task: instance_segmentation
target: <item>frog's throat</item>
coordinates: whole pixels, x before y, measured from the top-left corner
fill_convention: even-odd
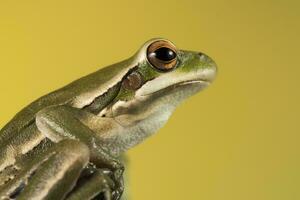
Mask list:
[[[117,155],[121,152],[123,152],[140,143],[148,137],[155,133],[166,123],[173,112],[180,102],[207,86],[195,80],[194,82],[180,84],[176,87],[169,87],[165,89],[146,96],[139,96],[130,101],[120,101],[113,105],[112,109],[113,115],[112,119],[119,125],[117,129],[111,130],[111,133],[105,140],[108,145],[114,145],[113,154]]]

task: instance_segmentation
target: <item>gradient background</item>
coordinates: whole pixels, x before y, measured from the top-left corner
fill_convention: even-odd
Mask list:
[[[133,200],[171,199],[176,200],[190,199],[217,200],[293,200],[300,199],[300,166],[299,83],[300,63],[299,59],[300,33],[299,23],[300,17],[299,1],[295,0],[202,1],[198,0],[166,1],[157,0],[145,1],[114,1],[110,4],[105,1],[52,1],[7,1],[1,0],[0,5],[0,70],[1,112],[0,125],[2,126],[18,111],[33,100],[78,78],[102,67],[129,57],[138,49],[143,42],[153,37],[164,37],[173,41],[179,48],[202,51],[214,58],[219,67],[218,79],[211,87],[190,99],[178,108],[166,126],[156,135],[137,147],[129,151],[130,165],[130,192]]]

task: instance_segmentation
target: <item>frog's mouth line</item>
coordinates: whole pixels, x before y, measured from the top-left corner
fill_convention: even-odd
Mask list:
[[[199,84],[200,90],[205,88],[210,85],[211,82],[207,80],[202,80],[203,79],[199,80],[191,80],[179,82],[175,84],[162,88],[154,92],[149,93],[141,95],[141,96],[146,97],[148,96],[157,94],[162,92],[169,91],[176,89],[180,87],[187,86],[185,85],[190,85]]]

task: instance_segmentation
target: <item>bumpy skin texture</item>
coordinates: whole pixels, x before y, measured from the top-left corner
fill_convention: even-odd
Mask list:
[[[121,198],[124,189],[123,180],[123,165],[118,158],[123,152],[141,142],[164,125],[173,111],[180,102],[209,85],[214,78],[216,71],[215,63],[207,56],[198,52],[176,50],[172,43],[163,39],[152,39],[145,43],[133,57],[105,68],[75,81],[70,84],[35,101],[18,113],[0,132],[0,199],[65,199],[69,200],[96,199],[117,200]],[[155,44],[169,45],[177,54],[173,53],[172,62],[162,62],[153,57],[154,63],[159,64],[159,69],[148,62],[147,55],[148,46]],[[168,71],[163,71],[164,64],[168,66]]]

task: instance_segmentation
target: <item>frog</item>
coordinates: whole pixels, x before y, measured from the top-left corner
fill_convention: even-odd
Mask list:
[[[216,77],[217,67],[213,59],[201,52],[178,49],[172,41],[162,38],[153,38],[144,43],[134,55],[120,62],[101,68],[97,71],[76,80],[65,86],[39,98],[17,113],[0,131],[0,199],[71,200],[94,199],[117,200],[121,199],[124,189],[123,173],[125,168],[120,158],[127,150],[133,148],[155,133],[166,124],[171,115],[181,102],[210,85]]]

